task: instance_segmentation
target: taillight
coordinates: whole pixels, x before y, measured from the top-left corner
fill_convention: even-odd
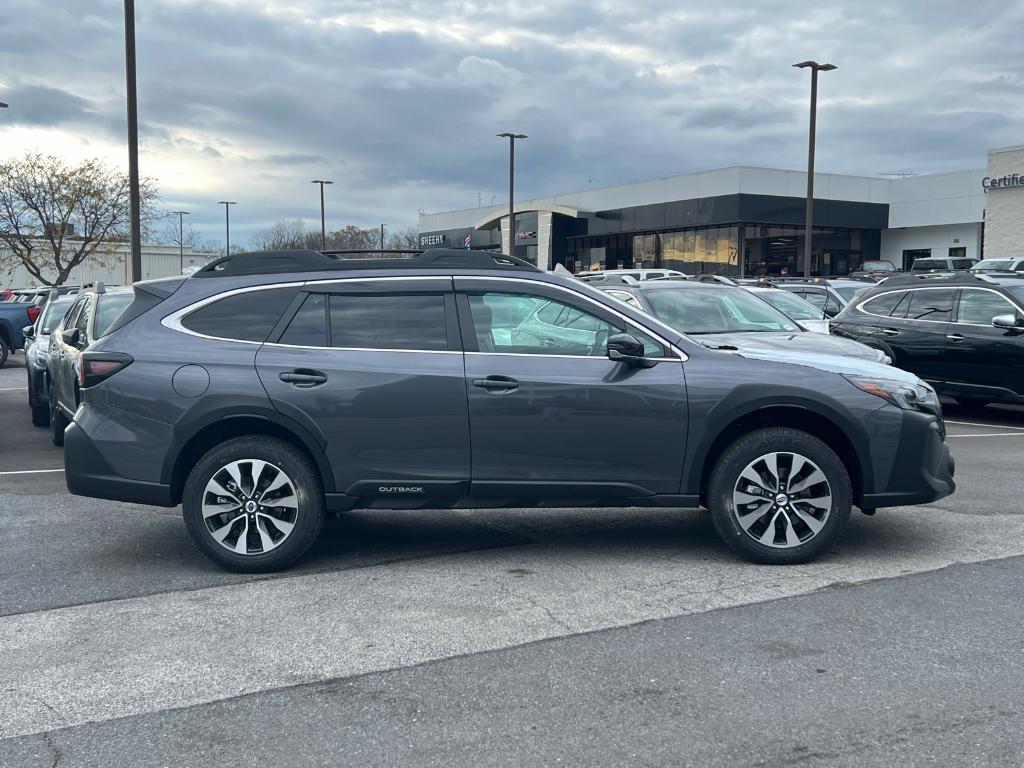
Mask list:
[[[42,307],[38,306],[31,306],[27,308],[27,312],[29,320],[29,325],[34,325],[36,321],[42,312]]]
[[[84,389],[98,384],[112,376],[132,363],[134,358],[126,354],[119,353],[83,352],[80,357],[79,364],[79,386]]]

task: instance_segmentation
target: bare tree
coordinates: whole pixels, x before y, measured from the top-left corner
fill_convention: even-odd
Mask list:
[[[274,223],[270,228],[258,231],[253,235],[252,246],[255,250],[287,250],[309,248],[318,249],[320,245],[320,233],[307,230],[304,220],[299,219],[292,220],[280,220]]]
[[[200,232],[187,222],[179,229],[179,219],[174,215],[173,220],[168,219],[161,231],[159,237],[160,242],[176,245],[198,251],[203,239]]]
[[[59,285],[65,282],[74,268],[89,259],[100,257],[128,239],[130,222],[129,182],[127,175],[112,170],[99,160],[87,160],[77,165],[70,165],[58,157],[30,152],[21,157],[0,163],[0,241],[10,250],[5,259],[8,270],[20,264],[43,285]],[[157,193],[150,180],[143,180],[140,192],[145,232],[153,220]]]
[[[341,229],[327,233],[327,248],[333,250],[370,250],[379,248],[379,235],[377,229],[363,229],[351,224]]]
[[[418,230],[414,227],[409,227],[390,234],[387,239],[387,248],[397,250],[414,250],[419,248]]]

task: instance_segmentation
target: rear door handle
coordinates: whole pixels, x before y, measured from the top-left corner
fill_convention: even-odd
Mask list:
[[[960,342],[966,339],[962,334],[956,333],[951,334],[947,334],[946,338],[951,341],[956,342]]]
[[[901,332],[897,329],[891,328],[882,328],[882,334],[890,336],[898,336]]]
[[[279,374],[280,380],[301,388],[308,388],[317,386],[327,382],[327,375],[317,370],[303,369],[298,369],[293,371],[283,372]]]
[[[519,387],[519,382],[511,377],[499,376],[488,376],[490,377],[474,379],[472,383],[474,386],[482,388],[488,391],[499,393],[516,391]]]

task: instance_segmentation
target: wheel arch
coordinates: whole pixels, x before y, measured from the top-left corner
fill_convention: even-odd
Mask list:
[[[838,420],[806,407],[788,404],[772,404],[755,409],[734,417],[719,430],[704,455],[700,478],[699,491],[701,504],[706,506],[706,492],[711,473],[719,458],[730,445],[742,436],[758,429],[773,427],[786,427],[801,430],[818,438],[835,451],[846,468],[850,478],[855,506],[860,504],[867,482],[870,488],[870,465],[849,437],[849,432],[840,425]]]
[[[184,442],[179,449],[170,454],[165,465],[164,475],[170,485],[172,500],[175,504],[180,503],[184,486],[190,470],[205,453],[219,443],[238,437],[257,435],[274,437],[289,443],[306,455],[318,469],[323,490],[328,493],[334,492],[334,478],[322,447],[298,425],[290,423],[283,417],[262,413],[242,413],[225,415],[209,419]]]

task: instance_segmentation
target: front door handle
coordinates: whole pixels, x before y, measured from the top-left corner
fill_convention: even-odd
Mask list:
[[[965,340],[965,338],[962,334],[956,333],[951,334],[947,334],[946,339],[955,342],[960,342]]]
[[[882,328],[882,334],[890,336],[898,336],[901,332],[897,329],[893,328]]]
[[[519,389],[519,382],[511,377],[493,375],[483,378],[474,379],[472,383],[474,386],[482,388],[490,392],[501,393],[511,392]]]
[[[288,383],[300,388],[311,388],[327,382],[327,375],[317,370],[307,369],[296,369],[296,370],[280,373],[279,377],[281,381]]]

